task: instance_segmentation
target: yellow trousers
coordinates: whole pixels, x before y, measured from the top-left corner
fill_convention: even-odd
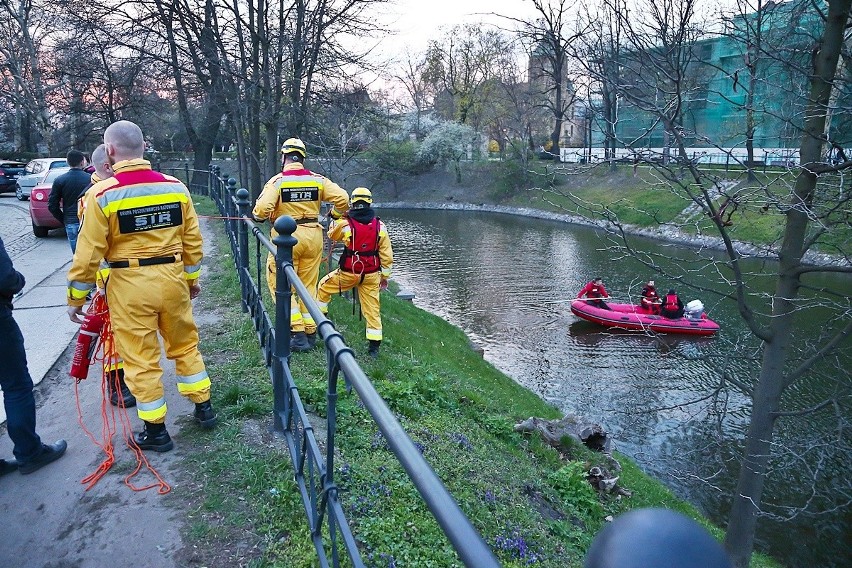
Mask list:
[[[381,273],[377,272],[364,275],[363,282],[360,275],[344,271],[338,268],[327,275],[320,281],[317,296],[317,302],[323,312],[327,313],[327,307],[332,294],[344,292],[358,286],[358,296],[363,315],[366,321],[366,339],[382,341],[382,325],[380,311],[380,289]]]
[[[294,235],[298,241],[293,250],[293,266],[299,278],[308,290],[314,300],[315,299],[323,248],[323,234],[321,225],[317,224],[309,225],[298,225]],[[303,332],[310,334],[316,333],[316,324],[303,302],[299,301],[297,296],[294,292],[291,298],[291,314],[290,329],[292,333]],[[274,255],[269,254],[267,261],[267,280],[269,291],[275,302],[276,283],[277,273]]]
[[[162,338],[167,358],[175,362],[178,391],[196,404],[210,399],[210,380],[198,348],[198,333],[193,317],[188,287],[181,262],[170,264],[116,269],[112,270],[106,287],[110,315],[117,348],[123,359],[126,384],[137,400],[137,413],[142,420],[153,423],[164,423],[167,411],[160,364],[161,352],[158,331]]]

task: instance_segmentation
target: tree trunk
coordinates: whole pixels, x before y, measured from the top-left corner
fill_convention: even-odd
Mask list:
[[[551,147],[549,151],[554,157],[554,160],[561,160],[560,151],[560,146],[559,144],[562,125],[562,118],[556,118],[553,130],[550,137],[551,143]]]
[[[193,146],[194,154],[193,167],[194,171],[191,178],[191,184],[195,186],[206,186],[208,182],[207,177],[210,164],[212,160],[213,145],[213,141],[204,141],[200,140]],[[233,175],[231,172],[222,172],[227,173]]]
[[[736,491],[732,505],[725,541],[725,547],[737,567],[747,567],[754,545],[754,537],[770,454],[774,425],[773,413],[777,410],[779,401],[784,388],[783,367],[791,331],[792,314],[787,314],[771,327],[776,334],[765,345],[760,376],[754,390],[752,411]]]
[[[779,259],[779,275],[774,297],[769,339],[765,343],[759,380],[754,389],[752,416],[746,440],[744,455],[725,539],[725,547],[737,567],[747,567],[754,546],[754,536],[770,454],[775,412],[782,394],[787,386],[783,372],[792,331],[794,304],[799,285],[799,268],[809,221],[808,214],[816,186],[817,176],[812,169],[821,159],[827,110],[852,0],[830,0],[821,47],[815,56],[809,101],[804,115],[806,119],[800,152],[801,168],[791,197]]]
[[[754,110],[753,106],[754,102],[754,91],[757,81],[753,75],[754,71],[754,67],[750,67],[752,70],[752,76],[749,81],[749,91],[747,95],[746,112],[746,143],[747,159],[746,163],[747,173],[747,178],[749,182],[756,181],[754,154],[754,143],[755,125]]]
[[[263,183],[281,170],[281,161],[280,146],[278,138],[278,124],[277,123],[268,123],[266,126],[266,151],[264,155],[264,166],[262,174],[258,181],[261,185],[258,187],[261,188]]]
[[[754,102],[758,81],[757,73],[758,69],[758,59],[761,55],[763,16],[763,3],[759,0],[756,7],[757,18],[754,28],[754,40],[750,41],[746,52],[747,62],[747,67],[749,71],[749,81],[746,96],[746,139],[747,161],[747,178],[750,183],[756,181],[754,154],[755,116]],[[748,29],[747,33],[750,37],[752,32]]]

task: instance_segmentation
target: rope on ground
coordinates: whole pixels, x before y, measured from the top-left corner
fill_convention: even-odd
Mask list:
[[[105,297],[97,291],[87,312],[101,315],[104,321],[93,361],[101,364],[101,442],[85,426],[80,402],[79,381],[75,381],[75,395],[79,424],[87,436],[106,454],[105,458],[92,473],[81,480],[87,491],[96,485],[99,480],[111,469],[115,462],[113,439],[117,431],[117,422],[122,424],[122,434],[129,448],[134,452],[137,464],[135,469],[123,479],[126,486],[135,491],[142,491],[155,488],[160,496],[169,493],[171,488],[151,464],[133,439],[133,430],[122,397],[118,396],[119,408],[113,407],[109,401],[109,381],[113,381],[112,386],[119,394],[121,390],[117,368],[110,369],[119,361]],[[131,481],[145,466],[157,480],[153,483],[142,487],[135,486]]]

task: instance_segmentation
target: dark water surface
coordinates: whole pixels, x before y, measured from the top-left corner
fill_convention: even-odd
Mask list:
[[[395,253],[394,279],[404,288],[416,292],[415,304],[456,324],[485,348],[485,359],[564,412],[580,414],[598,422],[614,434],[619,449],[700,508],[719,525],[724,527],[737,472],[737,454],[749,414],[745,398],[732,390],[708,397],[719,382],[719,365],[724,365],[731,376],[747,381],[755,376],[757,344],[750,336],[732,301],[705,291],[679,290],[684,301],[701,299],[709,316],[723,327],[718,337],[698,338],[611,332],[572,316],[567,302],[594,276],[601,275],[614,301],[635,301],[644,282],[653,277],[662,293],[670,284],[609,245],[607,240],[589,228],[499,214],[455,211],[385,210],[379,212],[391,235]],[[759,523],[758,545],[789,566],[851,566],[852,514],[837,493],[847,492],[848,436],[836,417],[823,412],[819,418],[788,419],[779,423],[776,438],[779,457],[765,491],[768,512],[789,517],[793,513],[782,506],[805,504],[810,497],[810,478],[816,476],[821,491],[838,485],[830,498],[812,497],[809,511],[838,510],[823,515],[799,514],[789,522],[767,517]],[[823,392],[845,385],[848,404],[850,348],[827,375],[791,392],[800,400],[818,402]],[[686,277],[688,282],[725,292],[724,271],[702,259]],[[752,261],[748,266],[754,285],[770,294],[775,266],[770,262]],[[661,251],[668,257],[698,257],[698,252],[644,240],[635,244],[640,250]],[[850,290],[852,279],[834,276],[808,283]],[[806,334],[817,335],[822,325],[819,314],[796,322]],[[656,258],[664,267],[677,271],[672,261]],[[848,421],[848,407],[841,412]]]

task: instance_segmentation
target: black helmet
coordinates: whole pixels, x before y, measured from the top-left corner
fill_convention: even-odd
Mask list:
[[[620,516],[598,533],[587,553],[583,568],[642,568],[657,567],[680,568],[732,568],[732,564],[721,546],[712,535],[696,522],[681,514],[667,509],[650,508],[633,510]]]

